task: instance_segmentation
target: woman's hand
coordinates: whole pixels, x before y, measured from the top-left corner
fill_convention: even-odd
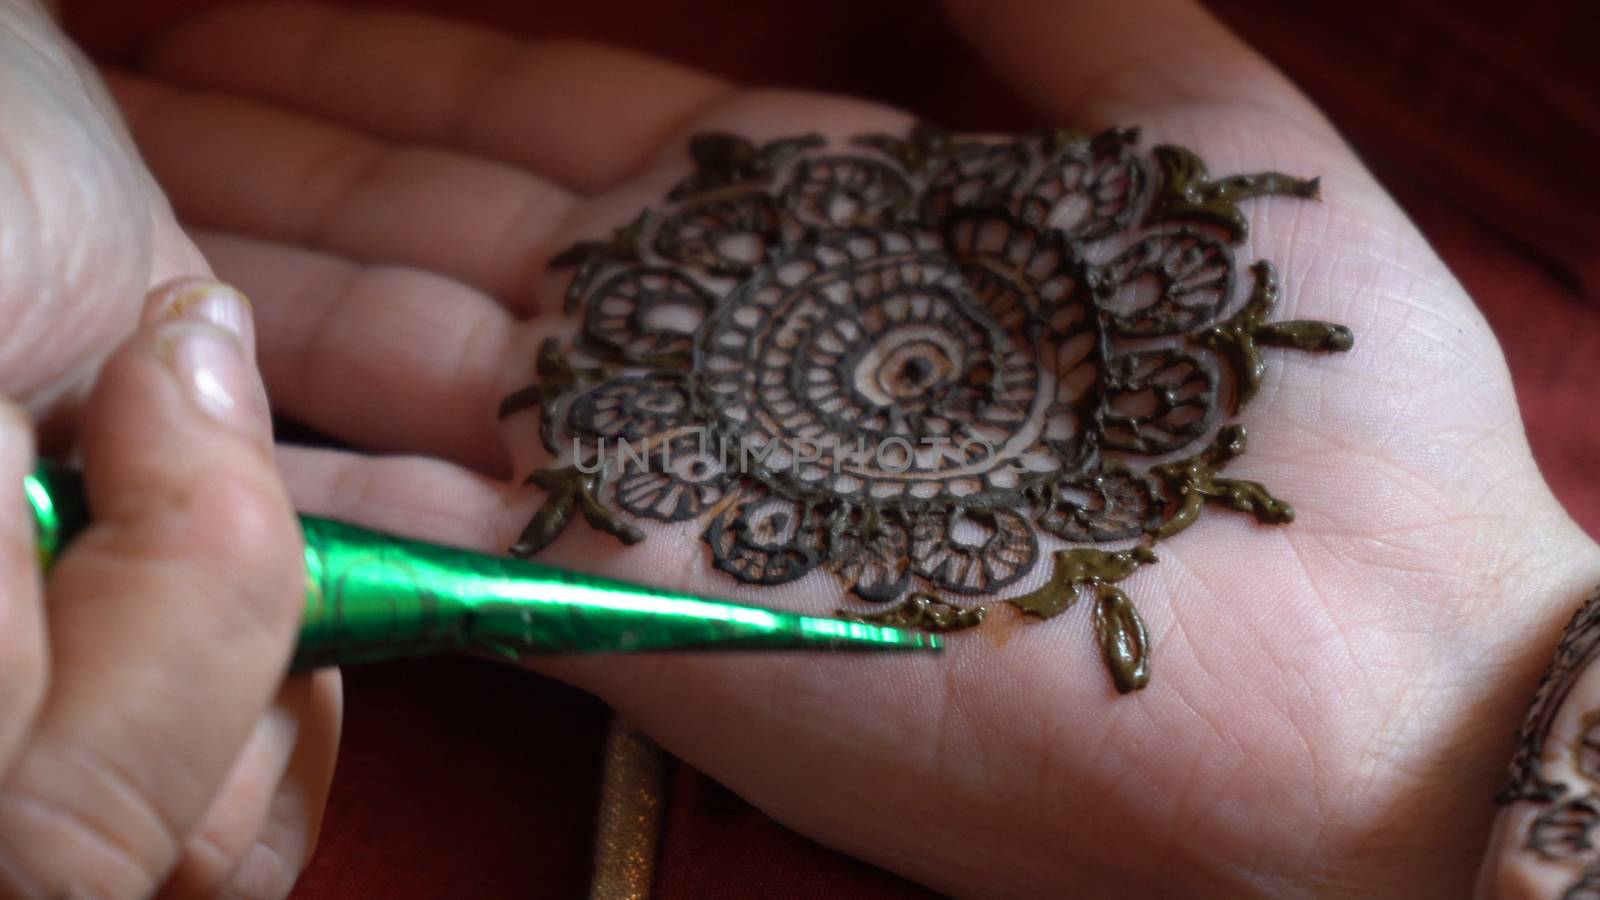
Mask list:
[[[1478,866],[1515,724],[1565,620],[1600,569],[1600,556],[1549,495],[1529,456],[1501,353],[1481,316],[1420,235],[1312,106],[1259,58],[1188,1],[1043,3],[952,2],[959,27],[1055,121],[1087,128],[1138,124],[1149,142],[1191,146],[1218,172],[1278,171],[1321,176],[1324,201],[1253,200],[1243,260],[1273,259],[1284,281],[1284,317],[1339,321],[1359,336],[1355,352],[1328,360],[1277,354],[1267,386],[1245,414],[1253,445],[1229,473],[1264,480],[1297,505],[1299,520],[1282,531],[1219,515],[1162,544],[1162,560],[1123,583],[1143,604],[1158,661],[1152,686],[1129,698],[1112,695],[1081,615],[1022,630],[994,620],[937,659],[691,656],[573,661],[545,668],[599,693],[677,753],[799,831],[943,890],[966,895],[1463,896]],[[568,275],[546,271],[549,257],[579,239],[603,238],[688,173],[687,135],[721,129],[763,139],[817,130],[833,138],[906,129],[906,114],[836,97],[748,89],[634,54],[566,43],[525,44],[469,28],[406,16],[269,4],[212,12],[165,37],[149,56],[149,73],[112,79],[140,146],[210,260],[260,302],[263,371],[276,409],[379,456],[283,449],[279,458],[300,508],[439,541],[498,550],[510,545],[541,497],[506,480],[545,462],[531,415],[496,421],[499,399],[526,383],[540,338],[557,328]],[[645,580],[824,612],[837,606],[836,585],[754,592],[711,570],[693,523],[629,548],[574,527],[549,553],[564,564]]]
[[[73,411],[87,394],[100,367],[112,351],[134,331],[145,293],[167,279],[209,271],[194,247],[175,222],[166,201],[143,167],[97,74],[36,3],[26,0],[0,0],[0,322],[0,392],[52,427],[51,443],[65,445],[71,438]]]
[[[251,897],[285,896],[307,857],[331,775],[338,733],[339,687],[336,672],[282,682],[304,599],[299,531],[274,464],[266,400],[256,368],[251,310],[241,294],[202,277],[165,282],[174,273],[210,274],[136,156],[97,78],[35,6],[0,2],[0,322],[0,393],[19,402],[0,400],[0,677],[0,897],[208,896],[227,890]],[[77,443],[96,520],[41,580],[22,483],[34,464],[34,424],[40,417],[54,422],[55,443]]]

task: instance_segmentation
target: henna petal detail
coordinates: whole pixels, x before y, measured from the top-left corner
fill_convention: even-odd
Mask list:
[[[773,585],[796,580],[814,568],[820,557],[821,529],[812,511],[801,504],[779,495],[754,496],[727,508],[712,521],[705,534],[716,567],[747,583]]]
[[[1101,305],[1121,333],[1131,336],[1176,335],[1210,324],[1232,296],[1234,263],[1231,251],[1215,239],[1194,232],[1181,232],[1155,234],[1138,242],[1099,270],[1096,287]]]
[[[580,512],[591,527],[613,535],[626,544],[638,543],[644,539],[644,533],[637,528],[622,521],[616,513],[600,502],[596,496],[602,476],[599,472],[585,473],[574,466],[560,469],[536,470],[526,481],[543,489],[548,495],[546,500],[510,551],[512,555],[524,557],[533,555],[553,543],[567,525],[574,511]]]
[[[940,633],[964,630],[980,625],[987,611],[987,607],[960,607],[943,600],[938,595],[926,592],[917,592],[902,603],[886,610],[868,613],[842,609],[836,612],[836,616],[849,620],[893,627],[908,628]]]
[[[1143,620],[1125,592],[1111,585],[1099,585],[1094,612],[1094,628],[1108,670],[1119,693],[1126,694],[1147,687],[1150,671],[1150,652],[1148,635]]]
[[[1213,180],[1203,162],[1192,151],[1171,145],[1154,147],[1153,155],[1162,173],[1162,186],[1146,217],[1147,224],[1169,221],[1196,221],[1224,228],[1235,243],[1245,240],[1248,233],[1248,222],[1237,203],[1248,198],[1272,195],[1282,195],[1315,200],[1320,196],[1320,178],[1302,179],[1275,172],[1231,176]]]

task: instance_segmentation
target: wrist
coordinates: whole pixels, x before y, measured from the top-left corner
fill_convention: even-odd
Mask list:
[[[1491,801],[1505,787],[1517,729],[1567,622],[1600,579],[1600,548],[1577,527],[1535,477],[1525,493],[1500,492],[1495,501],[1496,514],[1473,515],[1474,529],[1459,529],[1425,571],[1443,571],[1442,560],[1454,560],[1454,576],[1447,583],[1423,586],[1411,602],[1439,607],[1407,628],[1410,659],[1396,664],[1395,677],[1405,680],[1371,700],[1392,705],[1368,711],[1380,725],[1366,738],[1351,736],[1366,749],[1340,782],[1340,795],[1364,798],[1355,804],[1368,812],[1345,822],[1354,829],[1328,853],[1338,863],[1315,870],[1316,879],[1306,884],[1307,895],[1322,895],[1333,884],[1360,896],[1418,897],[1420,884],[1442,896],[1466,896],[1478,870],[1497,809]]]

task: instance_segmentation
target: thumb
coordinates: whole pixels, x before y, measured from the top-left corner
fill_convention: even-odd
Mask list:
[[[160,884],[225,779],[280,684],[304,601],[300,534],[272,460],[269,419],[251,355],[248,303],[233,290],[210,282],[186,282],[151,296],[151,323],[109,359],[86,408],[83,426],[86,493],[96,521],[62,554],[47,583],[51,667],[48,694],[27,742],[0,783],[0,895],[9,896],[6,874],[19,878],[27,895],[144,897]]]

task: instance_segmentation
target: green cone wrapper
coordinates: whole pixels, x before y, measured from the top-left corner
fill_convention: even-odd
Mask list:
[[[892,649],[939,649],[939,638],[916,632],[837,619],[809,617],[655,589],[510,558],[497,557],[392,536],[317,517],[300,516],[305,542],[307,605],[293,667],[299,669],[462,650],[488,651],[508,656],[683,650]],[[90,518],[79,475],[46,461],[27,479],[26,490],[38,527],[40,560],[46,568]]]

